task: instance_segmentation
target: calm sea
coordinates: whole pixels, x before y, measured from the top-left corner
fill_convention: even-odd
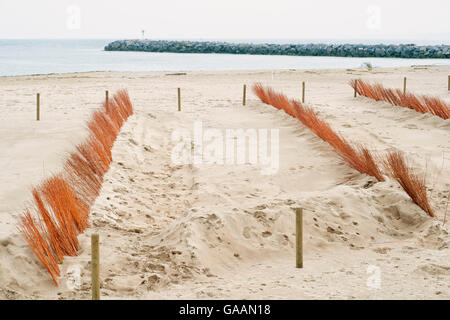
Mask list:
[[[354,58],[332,57],[309,57],[246,55],[207,54],[184,54],[133,52],[104,52],[103,47],[113,40],[0,40],[0,76],[97,71],[184,71],[207,70],[240,70],[263,69],[269,70],[280,69],[318,69],[341,68],[356,68],[369,61],[374,67],[395,67],[417,65],[450,65],[450,59],[404,59],[382,58]]]

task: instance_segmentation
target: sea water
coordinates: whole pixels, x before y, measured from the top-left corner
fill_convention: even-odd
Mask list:
[[[99,40],[85,39],[43,40],[0,40],[0,76],[6,76],[97,71],[204,71],[227,70],[266,70],[289,69],[324,69],[347,68],[359,68],[365,63],[369,63],[374,67],[402,67],[416,65],[450,65],[450,59],[418,59],[331,57],[247,55],[213,54],[155,53],[143,52],[104,52],[104,47],[113,40],[103,39]]]

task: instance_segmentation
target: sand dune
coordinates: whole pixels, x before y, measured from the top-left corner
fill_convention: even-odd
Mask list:
[[[0,299],[46,298],[55,299],[90,299],[90,233],[99,232],[101,239],[102,297],[125,299],[217,299],[228,298],[247,299],[450,299],[450,259],[448,224],[442,225],[450,188],[450,121],[360,97],[355,98],[347,81],[356,77],[381,82],[389,87],[401,87],[403,76],[408,76],[408,89],[417,93],[435,95],[448,102],[447,79],[450,66],[371,70],[275,71],[272,81],[272,71],[198,72],[176,75],[161,73],[91,73],[0,78],[0,146],[3,151],[0,157]],[[31,195],[30,188],[52,173],[59,170],[65,156],[86,134],[85,122],[104,97],[104,89],[128,88],[136,112],[123,127],[113,149],[113,162],[106,176],[102,191],[91,212],[91,227],[80,238],[81,249],[78,257],[67,258],[61,266],[62,274],[59,287],[55,287],[15,228],[17,220]],[[294,119],[262,103],[249,92],[247,107],[242,106],[242,84],[261,82],[294,97],[301,97],[301,81],[307,81],[306,101],[339,132],[378,151],[386,151],[395,147],[414,159],[413,167],[427,172],[430,201],[438,218],[432,219],[415,204],[393,180],[379,182],[348,167],[329,146]],[[175,144],[171,137],[175,129],[192,132],[196,121],[201,121],[204,129],[279,129],[279,168],[276,174],[261,175],[262,165],[173,164],[170,157]],[[305,269],[295,269],[294,211],[296,207],[304,207]],[[35,122],[34,95],[38,91],[42,97],[42,121]],[[182,112],[177,112],[176,87],[182,87]]]

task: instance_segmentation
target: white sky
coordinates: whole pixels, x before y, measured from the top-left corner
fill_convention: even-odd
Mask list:
[[[307,1],[291,0],[152,0],[0,0],[0,38],[139,38],[142,29],[146,30],[146,36],[153,38],[174,38],[283,39],[331,39],[369,39],[404,38],[437,40],[448,44],[450,40],[450,0],[430,0],[424,1],[408,0],[311,0]]]

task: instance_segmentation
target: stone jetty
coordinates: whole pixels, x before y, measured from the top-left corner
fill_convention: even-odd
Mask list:
[[[380,57],[403,58],[437,58],[450,59],[450,45],[433,45],[419,46],[412,44],[389,45],[389,44],[366,45],[360,44],[272,44],[266,43],[262,44],[246,43],[215,42],[207,41],[177,41],[155,40],[120,40],[110,43],[105,47],[105,51],[132,51],[155,52],[186,53],[209,53],[232,54],[269,55],[314,56],[360,57]]]

